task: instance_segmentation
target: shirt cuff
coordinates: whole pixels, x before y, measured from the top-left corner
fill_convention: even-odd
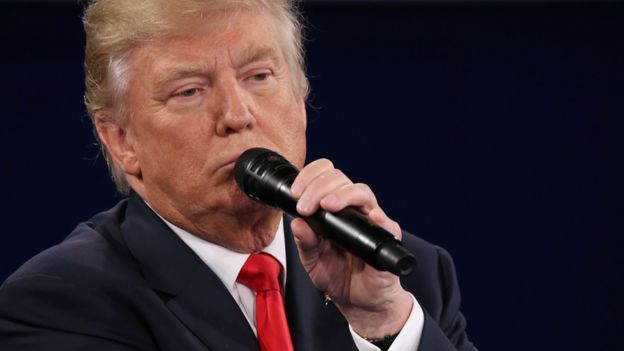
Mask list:
[[[389,351],[417,350],[419,345],[424,324],[424,314],[421,307],[413,295],[410,294],[412,298],[413,304],[410,314],[406,322],[389,349]],[[357,334],[349,324],[349,329],[358,351],[380,351],[380,349]]]

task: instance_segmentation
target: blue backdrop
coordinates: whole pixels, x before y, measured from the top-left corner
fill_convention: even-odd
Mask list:
[[[456,259],[469,335],[482,350],[617,350],[623,323],[623,229],[624,178],[622,160],[624,121],[624,6],[617,4],[480,4],[360,5],[307,4],[304,9],[308,22],[308,65],[313,90],[309,105],[309,159],[328,157],[355,180],[370,184],[387,212],[409,230],[448,249]],[[94,142],[82,103],[83,83],[82,63],[84,39],[77,5],[4,5],[0,5],[0,54],[2,118],[0,145],[3,208],[0,248],[0,281],[35,253],[62,240],[77,223],[119,201]]]

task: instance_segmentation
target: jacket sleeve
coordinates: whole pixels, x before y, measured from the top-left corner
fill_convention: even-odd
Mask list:
[[[476,347],[469,341],[466,332],[466,322],[464,317],[460,310],[460,294],[457,279],[453,262],[451,257],[444,249],[437,247],[438,260],[437,265],[437,270],[439,286],[439,292],[442,304],[440,308],[433,311],[424,311],[425,321],[418,351],[456,351],[477,351]]]

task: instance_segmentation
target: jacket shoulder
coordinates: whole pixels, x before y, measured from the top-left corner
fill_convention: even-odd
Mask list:
[[[0,332],[13,337],[6,342],[20,342],[22,336],[35,335],[31,342],[43,345],[48,339],[61,342],[57,346],[68,340],[108,340],[116,345],[126,345],[132,348],[149,349],[154,345],[148,334],[136,332],[143,324],[142,311],[147,303],[158,303],[158,299],[144,282],[137,264],[130,253],[125,247],[119,229],[123,221],[124,201],[114,208],[78,225],[64,241],[38,254],[23,265],[0,286]]]
[[[18,280],[36,277],[54,277],[58,279],[84,283],[93,282],[105,278],[130,279],[138,269],[124,243],[120,231],[125,206],[124,201],[109,210],[98,214],[89,220],[80,224],[60,243],[41,252],[26,262],[13,274],[3,284],[10,284]]]

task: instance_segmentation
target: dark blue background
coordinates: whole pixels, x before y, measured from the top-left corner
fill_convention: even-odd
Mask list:
[[[624,124],[624,6],[617,4],[489,4],[352,5],[306,4],[309,72],[313,89],[309,111],[309,159],[328,157],[355,180],[371,184],[386,211],[408,229],[452,252],[457,266],[470,338],[483,350],[618,350],[623,312],[623,230],[624,188],[622,159]],[[0,5],[0,55],[2,123],[0,145],[3,208],[0,248],[0,281],[35,253],[62,240],[77,223],[119,201],[94,142],[82,102],[83,36],[78,5]]]

